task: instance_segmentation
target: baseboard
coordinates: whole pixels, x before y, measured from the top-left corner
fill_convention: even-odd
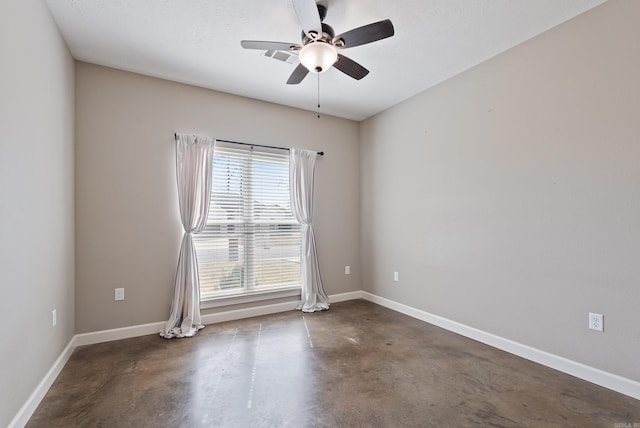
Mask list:
[[[640,400],[640,383],[617,375],[613,374],[546,352],[483,331],[370,293],[363,291],[355,291],[328,296],[331,303],[361,298],[415,318],[535,362]],[[164,326],[164,321],[146,324],[75,335],[10,423],[8,428],[19,428],[25,425],[67,362],[76,346],[80,346],[153,334],[157,334]],[[281,303],[227,311],[203,316],[203,323],[210,324],[294,310],[298,302]]]
[[[334,294],[329,296],[328,295],[330,303],[335,303],[344,301],[360,299],[363,298],[363,291],[359,290],[358,291],[348,292],[338,294]]]
[[[82,346],[136,337],[152,334],[157,334],[164,328],[165,322],[156,322],[133,326],[85,333],[75,335],[76,343],[75,341],[76,346]]]
[[[598,385],[626,395],[636,399],[640,399],[640,382],[626,378],[553,354],[459,323],[367,292],[362,291],[362,298],[393,310],[475,340],[543,365]]]
[[[76,346],[81,346],[148,335],[153,334],[158,334],[165,327],[165,322],[156,322],[146,324],[86,333],[76,335]],[[248,308],[218,312],[217,313],[202,315],[202,324],[211,324],[247,318],[292,310],[295,310],[298,301],[267,305],[264,305]]]
[[[248,308],[225,311],[211,314],[202,315],[202,321],[205,325],[248,318],[294,310],[295,310],[299,302],[297,301],[264,305]]]
[[[9,424],[7,428],[21,428],[25,426],[36,409],[59,374],[62,370],[69,359],[75,348],[75,337],[73,337],[49,370]]]
[[[159,333],[164,327],[165,322],[156,322],[146,324],[79,334],[75,335],[75,346],[81,346],[111,341],[124,339]],[[225,311],[203,315],[202,320],[203,324],[211,324],[253,317],[294,310],[298,306],[298,301],[280,303],[256,306],[248,308]],[[362,291],[355,291],[331,295],[329,297],[329,302],[337,302],[362,298]]]
[[[222,312],[204,315],[202,317],[203,324],[211,324],[235,320],[248,318],[282,312],[295,310],[299,303],[298,301],[294,301],[275,304],[265,305],[242,309],[226,311]],[[331,295],[328,296],[331,303],[362,298],[362,291],[355,291]]]

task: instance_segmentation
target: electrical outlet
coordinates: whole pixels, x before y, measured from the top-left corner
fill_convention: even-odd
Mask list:
[[[399,280],[399,276],[397,271],[394,271],[393,278],[394,282],[398,282]]]
[[[115,291],[115,299],[116,301],[120,301],[124,300],[124,288],[116,288]]]
[[[350,275],[351,272],[350,267],[351,266],[345,266],[345,271],[344,269],[345,275]]]
[[[589,329],[595,330],[601,332],[603,332],[603,315],[601,314],[593,313],[589,313]]]
[[[55,308],[53,311],[52,309],[52,327],[55,327],[57,323],[57,312]]]

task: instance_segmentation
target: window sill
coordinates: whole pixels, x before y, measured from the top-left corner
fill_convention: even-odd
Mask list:
[[[298,296],[296,297],[301,297],[301,288],[298,286],[294,288],[267,290],[244,293],[240,295],[220,296],[215,296],[201,298],[200,305],[201,309],[220,307],[266,300]]]

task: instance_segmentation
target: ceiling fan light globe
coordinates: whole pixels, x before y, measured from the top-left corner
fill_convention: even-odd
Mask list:
[[[337,51],[333,46],[325,42],[319,41],[309,43],[302,48],[299,53],[299,61],[311,72],[322,73],[329,69],[337,60]]]

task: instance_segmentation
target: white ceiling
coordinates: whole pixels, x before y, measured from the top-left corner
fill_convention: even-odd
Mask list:
[[[241,39],[292,42],[299,43],[301,30],[290,0],[236,0],[47,0],[48,5],[74,57],[79,60],[308,110],[316,110],[318,85],[316,74],[311,74],[299,85],[284,84],[296,66],[263,56],[261,51],[241,49]],[[359,121],[365,119],[551,28],[605,1],[598,0],[322,0],[329,7],[325,21],[339,34],[356,27],[387,18],[392,19],[396,36],[341,52],[368,68],[371,73],[359,82],[333,68],[320,76],[321,112]]]

